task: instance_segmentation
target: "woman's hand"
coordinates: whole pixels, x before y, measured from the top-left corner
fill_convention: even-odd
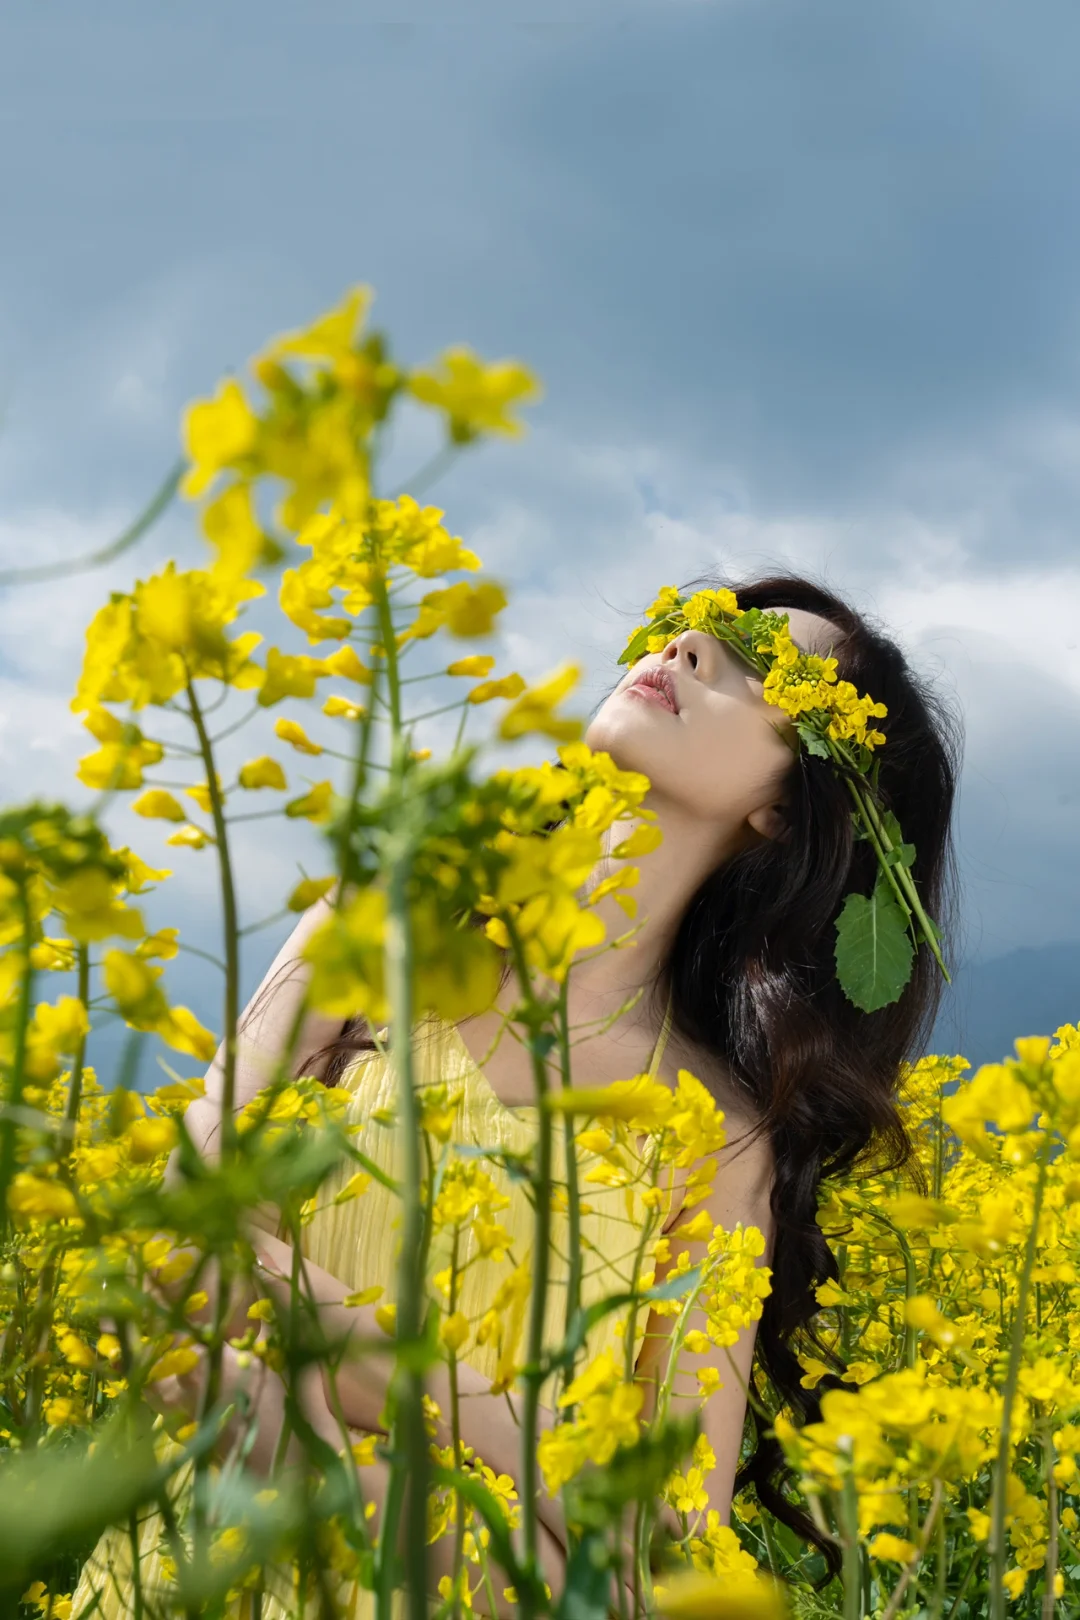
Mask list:
[[[264,1477],[272,1472],[285,1422],[285,1387],[281,1377],[251,1352],[239,1351],[227,1343],[222,1346],[218,1390],[218,1404],[236,1403],[236,1409],[221,1429],[213,1449],[214,1458],[222,1463],[233,1449],[253,1431],[254,1437],[246,1456],[246,1467]],[[198,1364],[187,1373],[165,1377],[145,1387],[144,1398],[157,1412],[182,1415],[194,1422],[200,1409],[209,1376],[210,1356],[206,1347],[197,1348]],[[339,1452],[346,1442],[323,1397],[321,1376],[317,1366],[300,1373],[297,1393],[304,1415],[317,1434]],[[305,1454],[303,1444],[295,1434],[289,1437],[283,1461],[286,1467],[301,1463]]]

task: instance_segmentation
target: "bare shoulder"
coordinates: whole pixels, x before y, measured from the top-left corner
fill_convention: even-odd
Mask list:
[[[694,1074],[710,1092],[723,1114],[727,1141],[719,1156],[714,1191],[707,1204],[714,1221],[729,1229],[737,1224],[758,1226],[769,1236],[772,1226],[771,1201],[775,1164],[770,1138],[760,1115],[722,1060],[706,1050],[681,1042],[670,1051],[669,1062]]]

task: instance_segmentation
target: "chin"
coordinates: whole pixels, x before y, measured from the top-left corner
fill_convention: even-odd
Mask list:
[[[600,713],[585,731],[584,742],[595,752],[607,752],[619,769],[639,771],[650,776],[657,763],[655,741],[646,734],[646,728],[635,722],[636,717],[628,714],[608,714]]]

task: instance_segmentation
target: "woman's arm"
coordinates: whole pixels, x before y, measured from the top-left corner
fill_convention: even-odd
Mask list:
[[[322,1329],[332,1341],[386,1342],[386,1354],[342,1355],[334,1379],[334,1392],[347,1424],[372,1432],[380,1432],[392,1369],[391,1344],[376,1321],[375,1306],[345,1306],[342,1302],[350,1290],[342,1282],[305,1258],[302,1279],[305,1295],[317,1304]],[[459,1361],[456,1366],[462,1441],[498,1474],[509,1474],[521,1487],[520,1470],[521,1439],[519,1399],[512,1394],[493,1396],[490,1381],[465,1361]],[[259,1236],[259,1279],[282,1306],[288,1301],[294,1250],[284,1239]],[[447,1363],[438,1361],[428,1371],[426,1385],[441,1414],[435,1442],[444,1447],[452,1444],[450,1375]],[[566,1540],[561,1502],[541,1494],[538,1500],[538,1518],[561,1541]],[[541,1432],[557,1420],[551,1409],[541,1406],[537,1414]],[[323,1367],[323,1392],[329,1403],[332,1394],[327,1370]]]
[[[308,941],[331,912],[327,901],[322,899],[303,913],[242,1015],[238,1029],[234,1108],[238,1113],[273,1078],[281,1062],[307,992],[311,971],[302,954]],[[205,1076],[205,1095],[192,1101],[184,1114],[185,1125],[199,1151],[208,1159],[216,1158],[220,1133],[224,1077],[224,1050],[220,1046]],[[308,1011],[302,1015],[290,1066],[293,1073],[321,1074],[322,1063],[304,1063],[304,1059],[330,1044],[342,1030],[342,1019]],[[278,1212],[266,1206],[252,1215],[253,1225],[275,1232]],[[167,1186],[178,1177],[176,1152],[164,1172]]]
[[[728,1522],[742,1441],[749,1383],[758,1324],[754,1321],[741,1331],[735,1343],[726,1349],[711,1345],[703,1355],[684,1351],[672,1387],[671,1415],[687,1414],[702,1402],[696,1372],[713,1367],[721,1382],[701,1408],[701,1429],[715,1456],[715,1464],[705,1480],[710,1508],[719,1512],[722,1522]],[[773,1160],[767,1143],[759,1140],[740,1146],[736,1142],[722,1153],[713,1192],[704,1204],[713,1225],[730,1232],[738,1225],[758,1227],[766,1239],[766,1252],[758,1264],[767,1264],[772,1242],[773,1223],[770,1206]],[[656,1380],[666,1373],[673,1318],[650,1314],[637,1366],[638,1376],[647,1382],[646,1411],[651,1409]],[[677,1228],[684,1218],[681,1211],[667,1224],[675,1257],[685,1246],[694,1260],[703,1256],[704,1244],[680,1244]],[[688,1330],[706,1330],[704,1311],[692,1311]],[[657,1267],[657,1280],[662,1281],[668,1267]]]
[[[295,1434],[289,1438],[283,1460],[276,1457],[285,1421],[285,1387],[281,1377],[257,1358],[245,1357],[227,1346],[221,1369],[220,1398],[226,1401],[243,1393],[247,1400],[247,1416],[235,1415],[224,1428],[216,1447],[217,1457],[222,1460],[246,1431],[255,1431],[244,1465],[255,1473],[268,1478],[277,1459],[287,1470],[302,1465],[305,1451]],[[340,1454],[353,1438],[341,1428],[330,1409],[316,1367],[302,1372],[298,1394],[305,1419],[320,1438]],[[160,1380],[146,1392],[157,1409],[190,1415],[198,1411],[208,1358],[203,1355],[198,1366],[189,1373]],[[388,1482],[389,1467],[378,1457],[361,1469],[360,1480],[364,1500],[377,1510],[368,1528],[378,1534]],[[541,1523],[538,1546],[542,1575],[554,1592],[559,1590],[566,1557],[562,1543]],[[516,1613],[516,1605],[501,1596],[507,1579],[498,1569],[493,1574],[494,1607],[483,1589],[475,1594],[472,1612],[507,1620]],[[445,1536],[430,1548],[430,1576],[433,1588],[441,1577],[453,1573],[454,1538]],[[470,1568],[471,1581],[475,1581],[477,1572]]]
[[[305,944],[329,913],[327,901],[320,901],[303,914],[242,1016],[238,1038],[235,1107],[240,1110],[274,1077],[305,995],[311,970],[301,957]],[[463,1438],[496,1472],[518,1477],[521,1434],[514,1417],[513,1398],[493,1398],[488,1381],[464,1362],[457,1364]],[[392,1358],[369,1355],[342,1359],[337,1375],[337,1390],[346,1422],[357,1428],[378,1432],[388,1386]],[[346,1307],[342,1302],[351,1290],[346,1284],[304,1258],[305,1291],[317,1304],[324,1331],[330,1339],[383,1340],[372,1307]],[[278,1211],[267,1204],[250,1216],[265,1269],[260,1271],[260,1284],[286,1299],[295,1250],[277,1235]],[[197,1148],[210,1160],[216,1156],[222,1108],[223,1052],[221,1048],[207,1072],[205,1096],[190,1103],[184,1120]],[[308,1012],[302,1018],[292,1071],[309,1054],[332,1042],[341,1030],[342,1020]],[[429,1374],[429,1390],[449,1423],[450,1403],[448,1368],[440,1363]],[[253,1294],[238,1287],[230,1331],[242,1333]],[[561,1527],[561,1504],[543,1498],[542,1514],[549,1526]],[[545,1428],[555,1422],[553,1413],[541,1408],[540,1421]],[[178,1175],[175,1153],[166,1171],[167,1181]],[[208,1302],[196,1316],[206,1320],[214,1307]],[[304,1072],[318,1074],[320,1065],[304,1063]],[[212,1278],[203,1282],[212,1297]],[[449,1444],[449,1427],[439,1442]]]

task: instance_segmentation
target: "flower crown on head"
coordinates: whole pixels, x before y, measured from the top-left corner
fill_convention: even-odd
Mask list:
[[[631,665],[645,655],[659,652],[688,628],[705,632],[724,642],[762,679],[764,700],[787,714],[803,750],[812,757],[828,760],[851,794],[856,838],[870,842],[880,867],[872,894],[849,893],[838,916],[835,955],[838,980],[846,996],[859,1010],[870,1012],[897,1001],[909,981],[917,948],[926,943],[948,981],[950,977],[941,953],[938,930],[922,905],[912,873],[917,851],[904,840],[896,816],[878,803],[876,750],[887,740],[871,723],[888,715],[885,705],[859,693],[851,683],[837,678],[837,658],[804,652],[791,639],[787,615],[756,608],[741,610],[731,589],[702,590],[683,598],[676,587],[666,585],[648,610],[648,622],[633,633],[618,662]]]

